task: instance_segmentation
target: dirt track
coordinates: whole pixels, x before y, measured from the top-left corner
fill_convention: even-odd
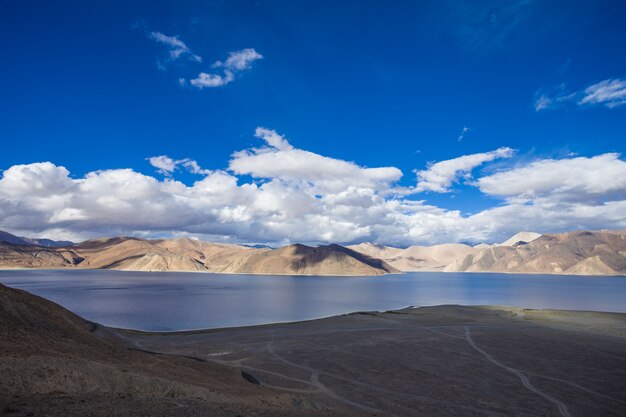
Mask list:
[[[147,333],[109,328],[83,320],[57,305],[34,295],[0,285],[0,413],[22,416],[100,416],[105,417],[146,416],[320,416],[542,416],[626,416],[626,314],[525,310],[512,308],[441,306],[381,313],[360,313],[296,323],[176,333]]]
[[[626,410],[626,316],[614,314],[538,311],[516,309],[444,306],[385,313],[363,313],[306,322],[255,327],[166,334],[149,334],[119,331],[121,336],[138,348],[175,355],[182,355],[229,366],[247,373],[264,386],[280,392],[296,393],[307,397],[313,407],[330,408],[357,415],[380,414],[392,416],[443,415],[598,416],[621,416]]]

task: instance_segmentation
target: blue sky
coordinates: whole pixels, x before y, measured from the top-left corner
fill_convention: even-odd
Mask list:
[[[108,2],[54,2],[7,1],[0,16],[0,136],[2,140],[0,194],[1,228],[26,234],[80,238],[119,233],[147,236],[192,235],[215,240],[267,242],[375,241],[399,244],[500,239],[516,229],[533,227],[539,231],[562,231],[572,228],[626,227],[626,215],[619,215],[626,191],[620,184],[603,191],[590,191],[600,171],[586,174],[604,153],[624,153],[626,134],[626,6],[622,1],[566,2],[510,1],[352,2],[348,1]],[[90,173],[127,169],[157,182],[159,203],[168,208],[162,188],[178,181],[192,196],[194,183],[217,171],[236,179],[237,196],[217,204],[212,196],[210,207],[178,207],[190,223],[165,221],[157,214],[147,223],[128,212],[108,211],[105,202],[88,207],[75,202],[87,198],[84,191],[63,191],[36,202],[14,192],[18,184],[31,188],[58,175],[41,167],[32,178],[16,172],[45,161],[68,170],[67,178],[78,188]],[[350,177],[339,187],[316,184],[325,173],[286,174],[249,166],[235,172],[232,153],[264,146],[264,135],[254,136],[258,126],[277,131],[296,149],[351,163],[360,168],[395,167],[403,176],[391,174],[375,184],[355,182],[381,199],[383,205],[418,202],[443,216],[431,225],[428,214],[404,207],[381,212],[374,201],[360,218],[349,205],[335,206],[336,196],[351,186]],[[564,185],[521,184],[519,194],[511,195],[476,182],[496,174],[515,173],[542,163],[552,173],[565,166],[563,182],[571,175],[583,175],[582,184],[569,184],[569,196],[544,200],[563,191]],[[313,198],[311,211],[300,212],[275,204],[238,217],[216,216],[270,197],[240,197],[245,184],[283,186],[271,198],[294,201],[303,195]],[[441,171],[435,181],[440,189],[419,187],[416,172],[427,172],[429,164],[493,151],[510,147],[509,154],[452,169],[450,184],[441,188]],[[467,224],[469,217],[514,204],[554,207],[544,221],[533,222],[530,213],[504,227],[493,219]],[[182,162],[163,176],[147,159],[165,155],[173,161],[194,160],[204,173],[191,174]],[[199,73],[230,78],[221,86],[198,88]],[[622,155],[607,161],[609,182],[623,173]],[[236,67],[226,59],[249,49],[259,56]],[[299,232],[312,227],[301,216],[336,232]],[[582,204],[598,211],[588,218],[574,213]],[[281,157],[268,163],[300,164],[302,154],[289,161]],[[394,223],[392,230],[378,230],[385,223]],[[397,220],[408,211],[415,218]]]

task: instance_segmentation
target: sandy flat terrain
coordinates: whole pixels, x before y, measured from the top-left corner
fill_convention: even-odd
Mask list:
[[[481,415],[502,416],[621,416],[626,412],[626,315],[601,313],[523,310],[498,307],[473,307],[444,306],[383,313],[362,313],[300,323],[172,334],[147,334],[123,331],[117,332],[136,348],[171,355],[182,355],[239,369],[261,384],[280,392],[291,392],[304,395],[311,407],[332,408],[357,415],[374,414],[404,416],[477,416]]]
[[[441,306],[380,313],[360,313],[296,323],[175,333],[149,333],[107,328],[83,320],[52,303],[24,292],[0,286],[0,405],[6,414],[49,416],[293,416],[622,416],[626,414],[626,314],[528,310],[518,308]]]

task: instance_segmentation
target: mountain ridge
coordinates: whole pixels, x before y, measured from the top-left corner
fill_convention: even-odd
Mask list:
[[[33,245],[45,247],[59,247],[70,246],[74,244],[73,242],[69,241],[57,241],[49,239],[43,238],[33,238],[17,236],[7,232],[0,230],[0,242],[2,242],[28,246],[29,245]]]
[[[338,245],[330,245],[314,247],[298,244],[291,245],[276,249],[258,248],[235,244],[212,243],[186,238],[149,240],[132,237],[115,237],[88,240],[69,247],[53,248],[0,242],[0,267],[25,268],[67,268],[106,269],[136,271],[175,271],[252,274],[291,275],[337,275],[341,276],[380,275],[401,272],[384,261]]]
[[[413,246],[403,249],[377,246],[374,250],[365,244],[349,246],[365,253],[393,254],[395,255],[381,258],[403,272],[419,271],[438,272],[486,272],[585,275],[626,275],[626,231],[575,231],[558,234],[540,234],[532,232],[520,232],[500,244],[481,244],[474,246],[462,244],[444,244],[429,246]]]
[[[412,246],[403,249],[368,242],[349,246],[333,244],[314,247],[297,243],[277,248],[255,247],[240,244],[212,243],[190,238],[160,239],[143,239],[135,237],[114,237],[93,239],[65,247],[48,247],[25,244],[19,240],[15,243],[0,240],[0,268],[60,268],[107,269],[133,271],[151,271],[204,272],[238,274],[369,276],[415,271],[436,272],[483,272],[594,275],[626,275],[626,231],[575,231],[559,234],[541,234],[530,232],[521,232],[500,244],[470,246],[462,243],[451,243],[428,246]]]

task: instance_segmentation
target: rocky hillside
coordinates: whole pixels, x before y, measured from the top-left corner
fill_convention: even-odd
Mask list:
[[[348,247],[352,249],[371,256],[379,256],[390,265],[402,271],[447,271],[449,265],[464,259],[467,255],[481,252],[481,248],[476,248],[463,244],[443,244],[431,246],[411,246],[405,249],[389,247],[367,243]]]
[[[307,275],[380,275],[388,273],[396,273],[400,271],[381,260],[338,245],[333,245],[314,247],[299,244],[295,244],[272,250],[258,251],[251,253],[240,262],[232,272],[282,274]]]
[[[12,244],[4,242],[0,242],[0,267],[5,268],[52,268],[74,266],[79,265],[84,259],[71,248],[49,248],[32,245]]]
[[[588,275],[626,275],[626,231],[579,231],[570,233],[541,235],[529,232],[521,232],[501,244],[484,244],[473,246],[462,244],[443,244],[431,246],[413,246],[403,249],[368,243],[346,247],[335,245],[313,247],[299,244],[291,245],[276,249],[232,244],[210,243],[188,238],[150,240],[126,237],[96,239],[65,247],[50,247],[0,242],[0,268],[81,268],[149,271],[190,271],[224,273],[292,275],[343,275],[347,276],[380,275],[405,271],[541,273]]]
[[[549,234],[541,235],[530,232],[521,232],[500,244],[471,246],[462,244],[446,244],[430,246],[414,246],[404,249],[368,244],[349,246],[355,250],[370,255],[377,254],[390,265],[402,271],[484,272],[533,273],[587,275],[626,275],[626,231],[577,231],[563,234]]]
[[[584,275],[626,275],[626,231],[578,231],[561,234],[546,234],[527,244],[510,247],[502,246],[484,249],[478,253],[468,255],[461,261],[451,265],[450,270],[473,272],[501,272],[565,274]]]
[[[0,402],[4,414],[17,416],[46,415],[80,416],[84,415],[115,416],[157,415],[164,416],[205,416],[230,417],[238,415],[265,415],[290,416],[299,414],[298,404],[304,401],[290,393],[281,393],[250,383],[243,378],[240,369],[207,361],[194,360],[184,356],[150,354],[117,337],[105,327],[87,321],[51,302],[23,291],[8,288],[0,284]],[[338,415],[311,410],[307,415],[320,416]]]
[[[314,247],[302,245],[292,245],[277,249],[248,247],[241,245],[209,243],[188,238],[150,240],[126,237],[89,240],[69,247],[59,248],[48,248],[5,243],[0,243],[0,267],[57,268],[61,267],[147,271],[191,271],[224,273],[338,275],[377,275],[400,272],[383,261],[337,245]]]
[[[509,246],[507,247],[523,244],[529,243],[541,237],[541,234],[533,232],[519,232],[505,241],[499,244],[490,246]]]

